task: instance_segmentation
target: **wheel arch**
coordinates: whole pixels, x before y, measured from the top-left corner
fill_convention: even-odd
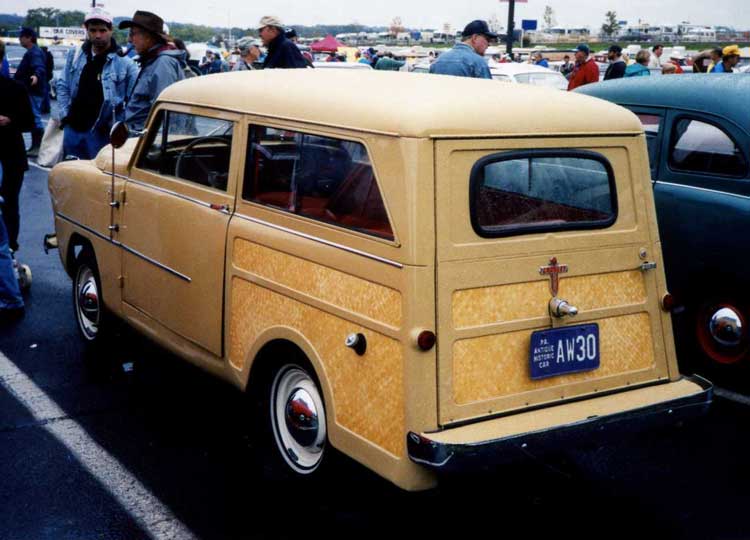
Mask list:
[[[335,411],[332,388],[323,363],[317,351],[310,341],[299,331],[290,327],[272,327],[265,330],[256,338],[255,342],[246,355],[244,366],[240,374],[242,389],[251,393],[255,384],[262,383],[265,377],[269,375],[273,367],[279,367],[292,356],[302,362],[311,372],[322,393],[330,428],[335,417]]]
[[[96,254],[93,245],[89,239],[77,232],[73,232],[68,240],[67,245],[65,259],[65,270],[72,279],[75,275],[76,259],[82,250],[88,249],[96,261]]]

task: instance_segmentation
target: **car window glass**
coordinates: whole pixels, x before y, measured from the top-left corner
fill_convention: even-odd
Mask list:
[[[154,133],[138,161],[138,167],[165,175],[171,176],[216,189],[226,191],[228,182],[233,126],[233,122],[214,118],[171,111],[161,111],[149,131]]]
[[[537,152],[532,155],[517,157],[519,153],[512,153],[509,158],[501,154],[480,160],[473,169],[471,183],[471,202],[472,224],[481,236],[498,236],[528,231],[579,228],[606,227],[614,223],[617,211],[616,194],[612,169],[603,156],[582,152],[570,155],[557,155],[553,152]]]
[[[657,136],[659,132],[662,117],[659,115],[643,113],[636,113],[642,125],[646,136],[647,148],[652,169],[656,169],[657,160],[658,140]]]
[[[683,171],[740,177],[745,176],[747,169],[747,164],[743,155],[736,142],[724,131],[715,125],[692,119],[683,118],[677,121],[674,126],[670,148],[669,164],[672,169]]]
[[[251,126],[248,144],[243,199],[274,207],[303,216],[388,239],[394,238],[385,207],[366,149],[362,143],[260,126]]]

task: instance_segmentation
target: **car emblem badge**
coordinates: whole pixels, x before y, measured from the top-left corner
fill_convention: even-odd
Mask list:
[[[559,274],[568,272],[568,266],[565,264],[558,264],[556,257],[554,257],[550,260],[550,264],[547,266],[540,267],[539,272],[542,275],[549,275],[551,280],[550,289],[553,297],[556,297],[558,293],[559,283]]]

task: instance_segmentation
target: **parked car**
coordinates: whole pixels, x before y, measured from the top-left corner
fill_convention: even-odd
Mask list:
[[[313,63],[313,67],[319,69],[338,69],[361,70],[372,70],[373,68],[368,64],[361,63],[357,62],[337,62],[315,61]]]
[[[84,342],[105,348],[116,319],[125,322],[184,359],[225,380],[256,399],[257,446],[269,469],[303,482],[321,474],[335,448],[407,490],[430,488],[440,472],[478,468],[597,441],[654,425],[671,424],[704,412],[711,399],[710,383],[678,374],[669,316],[661,304],[666,291],[642,130],[635,116],[619,107],[579,95],[456,77],[435,78],[365,70],[258,70],[190,79],[167,87],[151,110],[145,134],[118,149],[112,171],[112,148],[104,147],[95,160],[62,162],[48,176],[60,257],[73,282],[74,315]],[[124,142],[118,127],[113,145]]]
[[[533,85],[553,88],[563,90],[567,90],[567,80],[560,73],[553,70],[532,64],[526,63],[498,63],[492,62],[489,66],[493,79],[502,82],[529,84]],[[429,73],[429,63],[420,63],[415,66],[412,71],[418,73]]]
[[[10,75],[12,79],[23,57],[26,52],[25,48],[19,45],[6,44],[5,54],[9,65]]]
[[[750,77],[730,74],[687,74],[681,77],[638,78],[585,86],[577,91],[622,105],[637,115],[645,132],[669,289],[679,307],[674,313],[675,332],[682,368],[691,371],[707,372],[730,381],[741,363],[747,364],[750,351],[750,296],[747,291],[748,261],[743,239],[750,231],[750,110],[746,105],[750,92]]]
[[[64,69],[68,52],[73,47],[58,45],[48,47],[49,52],[52,54],[54,62],[54,72],[53,79],[50,81],[49,86],[50,97],[56,100],[56,82],[60,77]]]

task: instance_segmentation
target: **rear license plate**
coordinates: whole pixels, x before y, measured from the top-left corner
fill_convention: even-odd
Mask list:
[[[586,324],[574,326],[533,332],[531,336],[530,353],[529,351],[531,379],[540,379],[565,374],[597,369],[600,364],[599,329],[597,324]]]

